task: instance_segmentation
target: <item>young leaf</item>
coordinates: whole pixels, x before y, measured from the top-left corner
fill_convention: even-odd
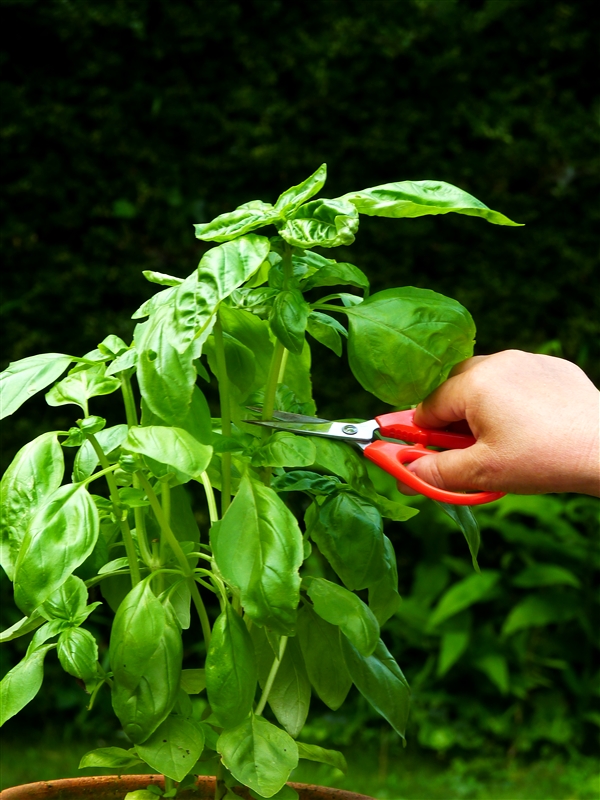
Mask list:
[[[314,173],[301,183],[288,189],[280,195],[275,204],[275,210],[287,217],[313,196],[318,193],[325,183],[327,174],[327,168],[326,164],[322,164]]]
[[[452,367],[472,355],[475,327],[469,312],[456,301],[428,290],[405,287],[383,291],[373,295],[359,305],[346,309],[350,322],[348,349],[349,361],[353,373],[363,387],[385,402],[399,406],[409,406],[420,401],[438,386],[448,375]]]
[[[92,397],[110,394],[119,389],[121,385],[119,378],[105,376],[106,369],[103,364],[72,373],[53,386],[46,395],[46,401],[51,406],[59,406],[69,404],[78,405],[86,416],[88,415],[88,402]]]
[[[204,669],[184,669],[181,673],[180,687],[188,694],[199,694],[206,686],[206,675]]]
[[[7,642],[29,633],[37,628],[45,622],[44,617],[37,615],[22,618],[22,619],[0,633],[0,643]]]
[[[112,361],[110,365],[107,366],[105,374],[107,377],[125,371],[134,367],[137,365],[138,354],[136,348],[133,346],[121,354]]]
[[[152,283],[164,286],[176,286],[182,283],[184,279],[163,273],[149,270],[143,270],[142,273],[146,280]]]
[[[323,763],[333,767],[345,773],[347,772],[347,765],[346,760],[343,754],[337,751],[323,748],[316,745],[297,742],[299,757],[304,759]]]
[[[187,413],[180,419],[177,427],[181,428],[189,433],[199,442],[204,445],[210,445],[213,437],[212,428],[211,413],[204,394],[198,387],[194,386],[191,403]],[[171,427],[168,423],[150,410],[146,402],[142,400],[142,413],[141,422],[142,426],[158,426]]]
[[[329,286],[346,285],[353,286],[368,291],[370,285],[367,276],[357,267],[349,263],[339,262],[331,259],[323,259],[326,263],[322,265],[320,269],[308,277],[302,284],[303,291],[322,286]]]
[[[399,218],[443,214],[451,212],[480,217],[494,224],[513,226],[520,226],[498,212],[491,210],[475,197],[452,185],[441,181],[425,180],[421,181],[408,181],[386,184],[345,195],[341,198],[353,204],[359,212],[366,215]]]
[[[322,344],[330,349],[339,357],[342,353],[342,344],[340,336],[340,327],[344,332],[343,336],[348,334],[345,330],[333,317],[319,312],[313,311],[309,316],[307,322],[307,332]]]
[[[223,732],[219,738],[217,746],[226,767],[238,781],[257,792],[263,797],[269,798],[281,789],[286,782],[292,769],[298,765],[298,748],[294,740],[284,731],[278,728],[263,718],[252,714],[249,718],[235,728]]]
[[[43,614],[49,619],[62,619],[74,623],[77,618],[83,613],[86,607],[88,595],[87,587],[81,578],[71,574],[62,585],[54,592],[49,597],[40,609]]]
[[[14,413],[26,400],[52,383],[64,372],[73,360],[72,356],[54,353],[33,356],[10,363],[7,369],[0,374],[0,420]]]
[[[296,435],[286,431],[279,431],[272,435],[263,446],[258,448],[253,454],[251,462],[253,466],[258,467],[262,466],[289,467],[309,466],[315,461],[316,449],[313,443],[309,438]]]
[[[347,588],[353,591],[364,589],[374,584],[381,578],[384,565],[383,552],[383,525],[381,516],[376,508],[368,501],[357,495],[341,492],[326,499],[319,508],[318,515],[309,529],[309,534]]]
[[[211,528],[211,542],[217,566],[224,577],[231,585],[240,591],[242,604],[248,616],[257,622],[285,635],[293,633],[299,596],[300,579],[298,571],[303,559],[302,536],[295,518],[273,490],[252,480],[246,475],[241,480],[239,490],[217,530]]]
[[[369,606],[381,626],[396,613],[401,603],[401,598],[398,592],[398,576],[395,552],[392,544],[388,537],[383,535],[383,563],[378,580],[369,586]]]
[[[318,615],[331,624],[337,625],[364,657],[372,654],[379,640],[379,626],[376,619],[370,609],[362,602],[358,596],[338,585],[321,578],[312,578],[308,586],[308,593],[314,605],[314,609]]]
[[[249,714],[253,705],[257,681],[257,669],[253,644],[246,626],[239,616],[228,603],[215,623],[206,659],[206,681],[208,700],[221,728],[231,728],[241,723]]]
[[[157,426],[133,427],[129,429],[128,437],[123,444],[123,449],[128,452],[138,453],[149,459],[149,466],[158,478],[171,472],[175,473],[181,482],[185,483],[194,478],[198,478],[206,470],[212,455],[212,448],[206,445],[201,444],[189,433],[181,428]]]
[[[4,474],[0,487],[0,563],[10,580],[14,580],[14,571],[20,548],[31,517],[35,511],[61,484],[64,471],[63,453],[55,432],[49,432],[41,435],[21,448]]]
[[[269,319],[271,328],[281,343],[292,353],[301,354],[303,349],[305,338],[305,332],[310,311],[310,307],[303,297],[302,293],[297,289],[284,289],[277,295],[271,308]]]
[[[62,667],[68,673],[82,680],[87,684],[92,682],[98,677],[98,647],[95,639],[89,631],[79,627],[71,627],[61,633],[58,642],[58,657]]]
[[[319,199],[307,203],[301,206],[292,214],[288,218],[285,224],[279,231],[280,236],[291,245],[302,248],[311,248],[315,246],[328,247],[326,248],[352,244],[359,224],[359,217],[354,206],[343,199]]]
[[[244,204],[233,211],[222,214],[208,223],[194,224],[196,238],[206,241],[226,242],[263,226],[282,220],[280,212],[271,205],[260,201],[254,201],[250,203]]]
[[[377,712],[385,719],[404,740],[409,709],[410,691],[407,681],[398,665],[381,640],[372,654],[366,657],[360,653],[346,637],[342,636],[341,640],[345,661],[353,681],[360,692]]]
[[[15,568],[15,602],[28,615],[45,601],[92,552],[99,534],[99,520],[97,508],[87,490],[82,484],[69,484],[61,487],[49,497],[44,505],[40,507],[33,517],[23,540]]]
[[[90,767],[96,767],[114,769],[123,769],[143,763],[141,759],[137,756],[134,749],[127,750],[117,747],[104,747],[90,751],[83,756],[79,764],[79,769]]]
[[[301,491],[320,496],[326,496],[336,492],[339,488],[340,484],[340,480],[336,477],[323,475],[313,472],[301,470],[293,470],[274,477],[271,482],[271,487],[278,492]]]
[[[152,735],[141,744],[137,744],[136,751],[141,758],[153,769],[176,781],[180,781],[188,774],[199,758],[204,748],[204,734],[202,728],[181,716],[170,716],[158,727]]]
[[[99,458],[90,441],[86,439],[78,451],[75,457],[73,471],[73,477],[76,482],[83,481],[93,473],[99,462]],[[128,427],[125,423],[102,430],[95,435],[96,440],[106,455],[108,456],[120,447],[127,437]]]
[[[480,572],[477,557],[480,545],[480,531],[478,522],[471,507],[467,506],[458,506],[434,501],[446,515],[450,517],[458,526],[462,532],[468,545],[472,560],[473,566],[476,572]]]
[[[442,595],[429,620],[430,627],[437,626],[454,615],[476,603],[487,600],[500,577],[498,572],[491,570],[487,570],[478,574],[473,574],[453,585]]]
[[[43,681],[43,664],[47,652],[57,646],[51,644],[38,647],[30,652],[13,668],[6,674],[0,683],[0,727],[9,719],[14,716],[37,695]]]

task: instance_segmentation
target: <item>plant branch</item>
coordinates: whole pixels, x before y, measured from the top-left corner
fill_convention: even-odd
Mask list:
[[[231,414],[229,384],[229,380],[227,372],[222,325],[218,313],[213,332],[215,343],[215,354],[217,365],[219,388],[222,431],[223,436],[231,436]],[[224,515],[231,501],[231,453],[221,453],[221,513]]]
[[[218,512],[211,482],[207,472],[203,472],[200,477],[206,496],[211,524],[213,524],[219,520]]]
[[[279,654],[274,660],[265,685],[262,695],[256,708],[255,713],[258,717],[261,715],[265,707],[283,657],[287,645],[288,637],[282,636],[280,641]]]

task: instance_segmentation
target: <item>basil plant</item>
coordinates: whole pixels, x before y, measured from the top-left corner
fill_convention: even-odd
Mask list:
[[[395,612],[400,601],[394,550],[383,529],[383,518],[402,521],[417,512],[377,493],[360,454],[344,443],[271,431],[244,423],[257,405],[267,421],[275,409],[312,415],[316,411],[311,392],[311,345],[327,347],[340,357],[345,338],[350,366],[358,382],[378,399],[373,413],[382,412],[381,402],[407,408],[417,403],[446,378],[453,365],[472,355],[475,328],[470,314],[457,302],[432,291],[410,287],[394,288],[370,295],[368,278],[357,266],[328,257],[333,247],[353,244],[361,214],[398,218],[458,212],[502,225],[516,224],[456,187],[435,180],[392,183],[330,199],[316,198],[326,179],[325,164],[302,183],[283,192],[274,204],[254,200],[195,228],[198,239],[214,243],[187,279],[149,271],[143,273],[158,291],[132,315],[137,322],[131,344],[112,334],[82,357],[47,352],[14,362],[0,375],[2,418],[13,414],[29,397],[45,388],[49,406],[73,405],[73,428],[41,434],[18,452],[1,481],[0,563],[14,587],[14,600],[24,617],[0,635],[3,642],[32,634],[25,657],[1,681],[1,723],[16,715],[41,689],[45,659],[54,649],[63,669],[87,688],[90,709],[99,696],[109,697],[131,747],[98,748],[83,756],[81,767],[122,768],[147,765],[165,776],[165,797],[193,783],[197,762],[214,758],[218,798],[229,796],[233,786],[247,786],[256,796],[290,798],[295,794],[285,783],[301,757],[345,769],[343,754],[299,741],[313,692],[333,711],[342,705],[352,684],[403,739],[409,706],[409,687],[401,669],[380,638],[380,628]],[[99,659],[98,643],[85,623],[100,605],[114,612],[108,652]],[[92,413],[96,396],[121,395],[123,416],[116,424]],[[204,494],[211,524],[199,528],[185,487],[195,482]],[[213,417],[201,388],[213,375],[219,387],[220,417]],[[315,546],[328,564],[326,579],[303,566]],[[199,642],[183,663],[182,631]],[[64,449],[74,450],[72,476],[64,476]],[[465,527],[473,552],[477,536]]]

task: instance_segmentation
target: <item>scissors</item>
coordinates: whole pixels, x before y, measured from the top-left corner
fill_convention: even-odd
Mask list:
[[[430,428],[417,426],[414,422],[414,409],[384,414],[367,421],[354,423],[330,420],[278,411],[273,411],[273,420],[244,420],[249,423],[292,432],[297,434],[335,439],[358,446],[369,460],[376,464],[405,485],[434,500],[457,505],[477,505],[492,502],[504,496],[501,492],[484,492],[462,493],[445,490],[432,486],[407,469],[405,465],[433,452],[428,447],[447,449],[463,449],[473,445],[476,441],[465,421],[452,424],[445,428]],[[376,437],[376,435],[401,441],[400,443],[387,441]],[[262,409],[249,406],[249,410],[260,413]]]

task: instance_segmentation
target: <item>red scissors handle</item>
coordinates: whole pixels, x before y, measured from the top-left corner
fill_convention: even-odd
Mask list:
[[[415,409],[389,413],[374,418],[380,428],[379,432],[382,436],[421,445],[438,447],[446,449],[463,449],[475,444],[476,440],[465,421],[453,423],[445,428],[426,428],[417,426],[414,422]]]

